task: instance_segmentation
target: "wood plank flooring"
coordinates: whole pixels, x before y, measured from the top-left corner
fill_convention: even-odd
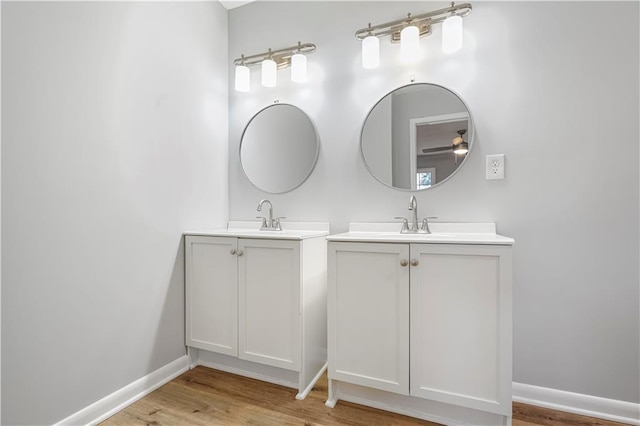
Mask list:
[[[311,426],[348,425],[352,426],[397,425],[407,426],[418,425],[437,425],[434,423],[341,401],[332,410],[324,405],[327,395],[327,380],[325,375],[304,401],[295,400],[296,390],[199,366],[185,373],[103,422],[102,426],[147,425],[161,426],[190,425],[235,425],[286,426],[290,425]],[[514,403],[513,408],[514,417],[513,426],[620,426],[617,423]]]

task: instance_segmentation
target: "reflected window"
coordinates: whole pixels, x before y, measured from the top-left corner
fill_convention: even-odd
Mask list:
[[[435,168],[419,168],[416,173],[417,181],[417,190],[428,188],[432,186],[435,182]]]

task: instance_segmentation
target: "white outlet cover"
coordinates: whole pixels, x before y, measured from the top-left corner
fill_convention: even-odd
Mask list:
[[[486,155],[486,180],[493,180],[504,179],[504,154],[496,154],[492,155]]]

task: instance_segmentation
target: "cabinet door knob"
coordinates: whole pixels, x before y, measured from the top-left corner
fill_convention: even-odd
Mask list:
[[[417,259],[414,259],[411,261],[411,265],[414,266],[418,266],[419,263]]]
[[[237,249],[231,249],[230,252],[231,255],[235,255],[237,251],[235,250]]]
[[[406,260],[401,260],[400,264],[402,267],[406,267],[408,265],[408,261]]]
[[[239,256],[243,256],[243,254],[244,254],[242,250],[238,250],[237,255]]]

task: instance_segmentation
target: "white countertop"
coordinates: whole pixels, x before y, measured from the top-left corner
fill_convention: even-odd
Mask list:
[[[328,241],[360,242],[385,242],[400,243],[467,244],[500,245],[511,245],[515,243],[513,239],[496,234],[496,228],[494,223],[429,223],[431,234],[421,233],[413,233],[400,234],[402,224],[397,223],[350,223],[349,232],[327,236]]]
[[[323,237],[329,235],[329,223],[307,222],[281,222],[282,231],[260,230],[261,221],[229,221],[226,228],[210,229],[191,230],[183,231],[185,235],[204,236],[235,237],[273,239],[278,239],[301,240],[309,238]]]

